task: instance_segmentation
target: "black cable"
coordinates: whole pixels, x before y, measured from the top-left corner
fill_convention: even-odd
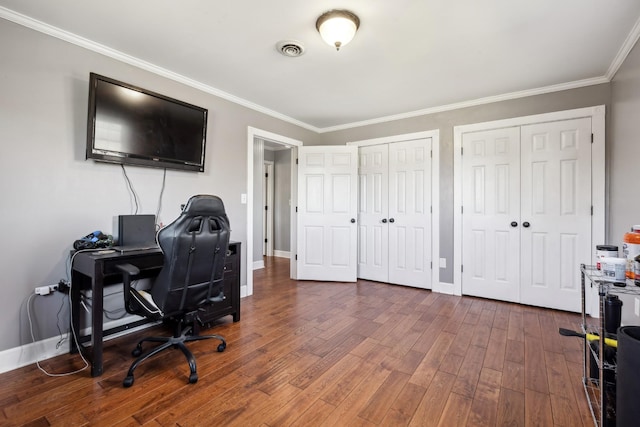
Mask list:
[[[58,310],[57,315],[57,323],[56,325],[60,336],[59,340],[56,345],[56,349],[58,349],[67,339],[67,338],[63,333],[60,326],[60,315],[64,306],[64,301],[65,303],[66,298],[62,298],[61,300],[61,304]]]
[[[135,210],[134,214],[138,214],[139,206],[138,200],[138,196],[126,172],[126,170],[123,164],[121,164],[121,168],[127,185],[130,192],[133,197],[135,205]]]

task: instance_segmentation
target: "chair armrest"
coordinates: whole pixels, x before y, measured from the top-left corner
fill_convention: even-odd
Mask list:
[[[116,269],[117,268],[123,272],[123,276],[129,276],[129,278],[136,275],[140,274],[140,272],[139,268],[134,265],[127,263],[125,264],[120,264],[116,265]]]

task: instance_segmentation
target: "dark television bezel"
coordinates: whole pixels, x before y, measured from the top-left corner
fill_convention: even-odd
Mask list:
[[[208,113],[207,109],[130,84],[111,78],[94,73],[90,73],[87,130],[86,159],[109,163],[171,169],[189,171],[204,172],[207,129]],[[203,137],[201,145],[201,155],[200,164],[194,164],[175,159],[157,158],[149,156],[141,156],[130,153],[95,149],[96,97],[96,88],[99,80],[132,90],[192,109],[203,113]]]

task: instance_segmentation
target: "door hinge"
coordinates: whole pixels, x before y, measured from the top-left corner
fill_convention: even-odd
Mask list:
[[[268,206],[265,206],[265,211],[269,210],[268,209]]]
[[[463,272],[463,265],[461,265],[461,272]]]
[[[591,137],[591,143],[595,142],[594,141],[594,135],[592,132]]]
[[[461,214],[463,214],[463,206],[461,206]]]
[[[430,208],[430,212],[432,215],[433,211],[433,207],[431,204]]]
[[[430,157],[433,158],[433,152],[431,149],[430,153]]]
[[[265,238],[264,241],[264,243],[267,243],[268,241],[269,240]]]
[[[463,155],[463,147],[461,147],[461,155]]]
[[[268,178],[268,173],[265,173],[265,178]]]
[[[298,260],[298,257],[296,253],[295,258],[295,260]]]
[[[297,165],[299,161],[298,162],[298,158],[296,158],[296,165]]]
[[[298,212],[298,208],[296,205],[295,212],[297,213]]]
[[[430,265],[430,269],[433,269],[433,263],[431,260]]]
[[[593,216],[593,206],[591,206],[591,216]]]

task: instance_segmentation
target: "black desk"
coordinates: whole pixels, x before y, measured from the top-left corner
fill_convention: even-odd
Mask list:
[[[118,252],[104,253],[100,251],[77,252],[72,261],[71,312],[71,323],[80,344],[80,349],[76,346],[76,341],[72,338],[70,352],[74,353],[80,350],[91,365],[91,373],[93,377],[100,376],[103,372],[103,337],[150,322],[146,318],[107,330],[103,330],[103,299],[105,286],[122,282],[121,272],[115,267],[119,264],[130,263],[140,268],[142,277],[154,277],[163,266],[163,255],[160,249],[147,250],[133,251],[122,254]],[[226,299],[218,304],[212,305],[202,316],[204,321],[209,323],[220,317],[231,314],[234,322],[240,321],[240,242],[230,242],[225,264],[224,285]],[[92,290],[91,336],[80,336],[80,323],[83,310],[81,306],[81,294],[83,290]]]

